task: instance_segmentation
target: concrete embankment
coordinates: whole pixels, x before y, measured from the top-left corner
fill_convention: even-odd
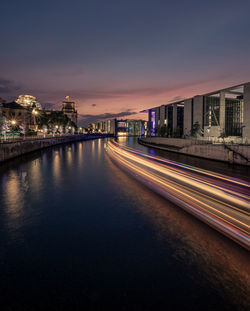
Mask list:
[[[73,136],[60,136],[45,138],[37,139],[29,139],[20,141],[12,142],[8,142],[0,143],[0,162],[2,162],[25,154],[30,152],[49,147],[54,145],[71,142],[83,140],[90,140],[100,138],[104,136],[81,135],[75,135]]]
[[[146,146],[168,151],[175,152],[182,154],[198,157],[214,160],[245,165],[250,166],[250,145],[218,144],[213,144],[206,141],[190,139],[167,138],[159,137],[148,137],[140,139],[140,143]]]

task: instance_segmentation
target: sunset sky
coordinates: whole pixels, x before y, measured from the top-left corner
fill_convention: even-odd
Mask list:
[[[59,108],[66,94],[76,102],[81,125],[104,118],[128,116],[132,118],[144,117],[135,113],[144,109],[239,83],[250,81],[250,0],[233,1],[229,0],[206,1],[198,0],[174,1],[148,0],[88,0],[56,1],[3,0],[0,5],[1,19],[0,36],[1,40],[0,59],[0,97],[9,101],[15,99],[20,93],[35,95],[46,108]]]

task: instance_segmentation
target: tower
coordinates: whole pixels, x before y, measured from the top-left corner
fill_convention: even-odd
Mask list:
[[[77,110],[75,108],[75,102],[71,101],[69,101],[69,97],[68,94],[65,98],[66,100],[62,102],[62,112],[69,117],[69,119],[77,125]]]

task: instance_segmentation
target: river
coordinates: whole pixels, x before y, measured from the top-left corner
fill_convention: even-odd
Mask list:
[[[0,168],[0,300],[1,310],[169,310],[246,310],[249,300],[249,259],[247,251],[171,203],[163,199],[134,180],[112,162],[104,150],[105,140],[98,140],[79,142],[56,146],[27,155],[2,164]],[[165,154],[138,145],[134,139],[122,141],[122,143],[164,156]],[[221,173],[234,174],[233,170],[223,165],[214,164]],[[235,170],[236,177],[248,178],[245,170],[238,166]],[[209,162],[202,162],[200,165],[207,167]]]

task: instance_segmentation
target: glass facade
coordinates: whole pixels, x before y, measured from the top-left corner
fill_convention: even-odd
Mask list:
[[[167,123],[168,133],[171,137],[173,134],[173,107],[172,105],[168,105],[168,116],[167,118],[168,122]]]
[[[183,134],[183,130],[184,114],[184,106],[177,106],[177,127],[180,131],[180,136],[184,135]]]
[[[155,119],[155,110],[152,110],[151,113],[151,123],[152,121],[151,135],[154,136],[155,134],[155,126],[156,128]]]
[[[242,136],[243,113],[243,100],[239,99],[226,98],[225,115],[225,132],[226,136]]]
[[[205,96],[204,99],[205,108],[205,112],[204,125],[207,126],[216,126],[220,125],[220,97],[218,96]]]

